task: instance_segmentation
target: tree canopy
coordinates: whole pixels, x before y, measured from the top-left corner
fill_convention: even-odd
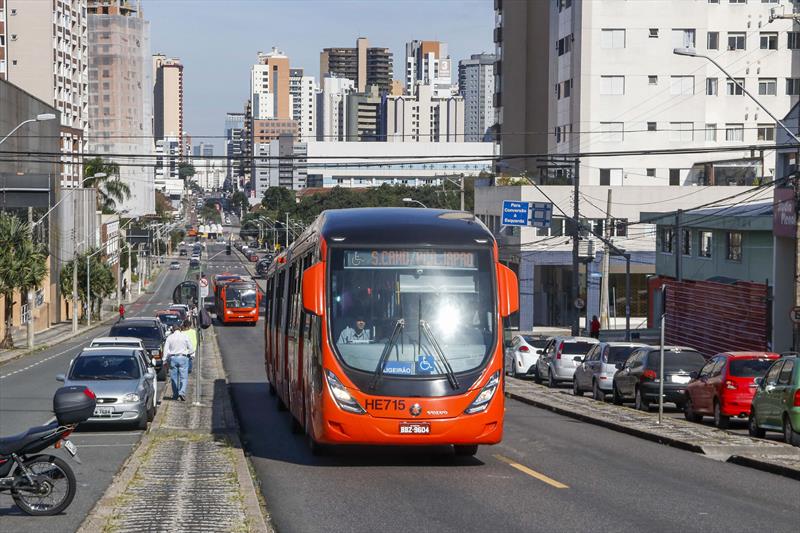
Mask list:
[[[106,214],[110,214],[116,212],[118,204],[130,198],[131,194],[129,185],[120,179],[119,165],[114,162],[104,160],[100,157],[96,157],[88,160],[84,164],[84,178],[88,178],[84,182],[87,187],[93,187],[97,189],[98,193],[98,207]],[[105,174],[105,176],[95,178],[94,176],[100,173]]]

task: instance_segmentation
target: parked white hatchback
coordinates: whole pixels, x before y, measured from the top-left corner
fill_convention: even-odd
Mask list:
[[[519,334],[513,336],[506,346],[505,351],[505,365],[507,375],[519,378],[533,374],[537,360],[543,352],[548,340],[546,337]]]

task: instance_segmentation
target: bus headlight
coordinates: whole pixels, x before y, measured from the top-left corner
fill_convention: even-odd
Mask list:
[[[494,373],[475,399],[465,411],[465,414],[473,414],[485,411],[488,407],[489,403],[493,397],[499,385],[500,379],[500,372],[498,371]]]
[[[337,405],[345,411],[356,414],[363,414],[366,412],[347,390],[345,386],[340,381],[332,371],[326,369],[326,380],[329,390]]]

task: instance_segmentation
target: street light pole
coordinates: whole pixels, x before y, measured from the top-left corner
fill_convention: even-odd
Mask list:
[[[421,207],[427,209],[427,206],[421,202],[409,197],[406,197],[401,200],[405,203],[413,203],[417,204]]]
[[[56,115],[52,113],[45,113],[37,115],[35,118],[25,120],[19,124],[13,129],[4,137],[0,140],[0,144],[2,144],[18,130],[23,126],[29,123],[34,122],[38,122],[52,120],[56,119]]]

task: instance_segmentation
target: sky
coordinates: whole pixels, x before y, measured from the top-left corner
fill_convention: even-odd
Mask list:
[[[258,51],[269,52],[274,45],[290,57],[291,68],[304,68],[307,74],[319,78],[319,53],[324,47],[355,46],[356,37],[367,36],[370,46],[387,47],[393,51],[394,77],[402,80],[405,60],[405,43],[413,39],[447,41],[456,80],[457,62],[475,53],[494,52],[492,33],[494,26],[493,0],[142,0],[143,13],[151,26],[151,51],[180,59],[184,66],[184,126],[196,145],[200,141],[214,141],[216,155],[221,155],[221,139],[201,139],[202,136],[222,136],[226,111],[241,112],[249,91],[249,72]]]

